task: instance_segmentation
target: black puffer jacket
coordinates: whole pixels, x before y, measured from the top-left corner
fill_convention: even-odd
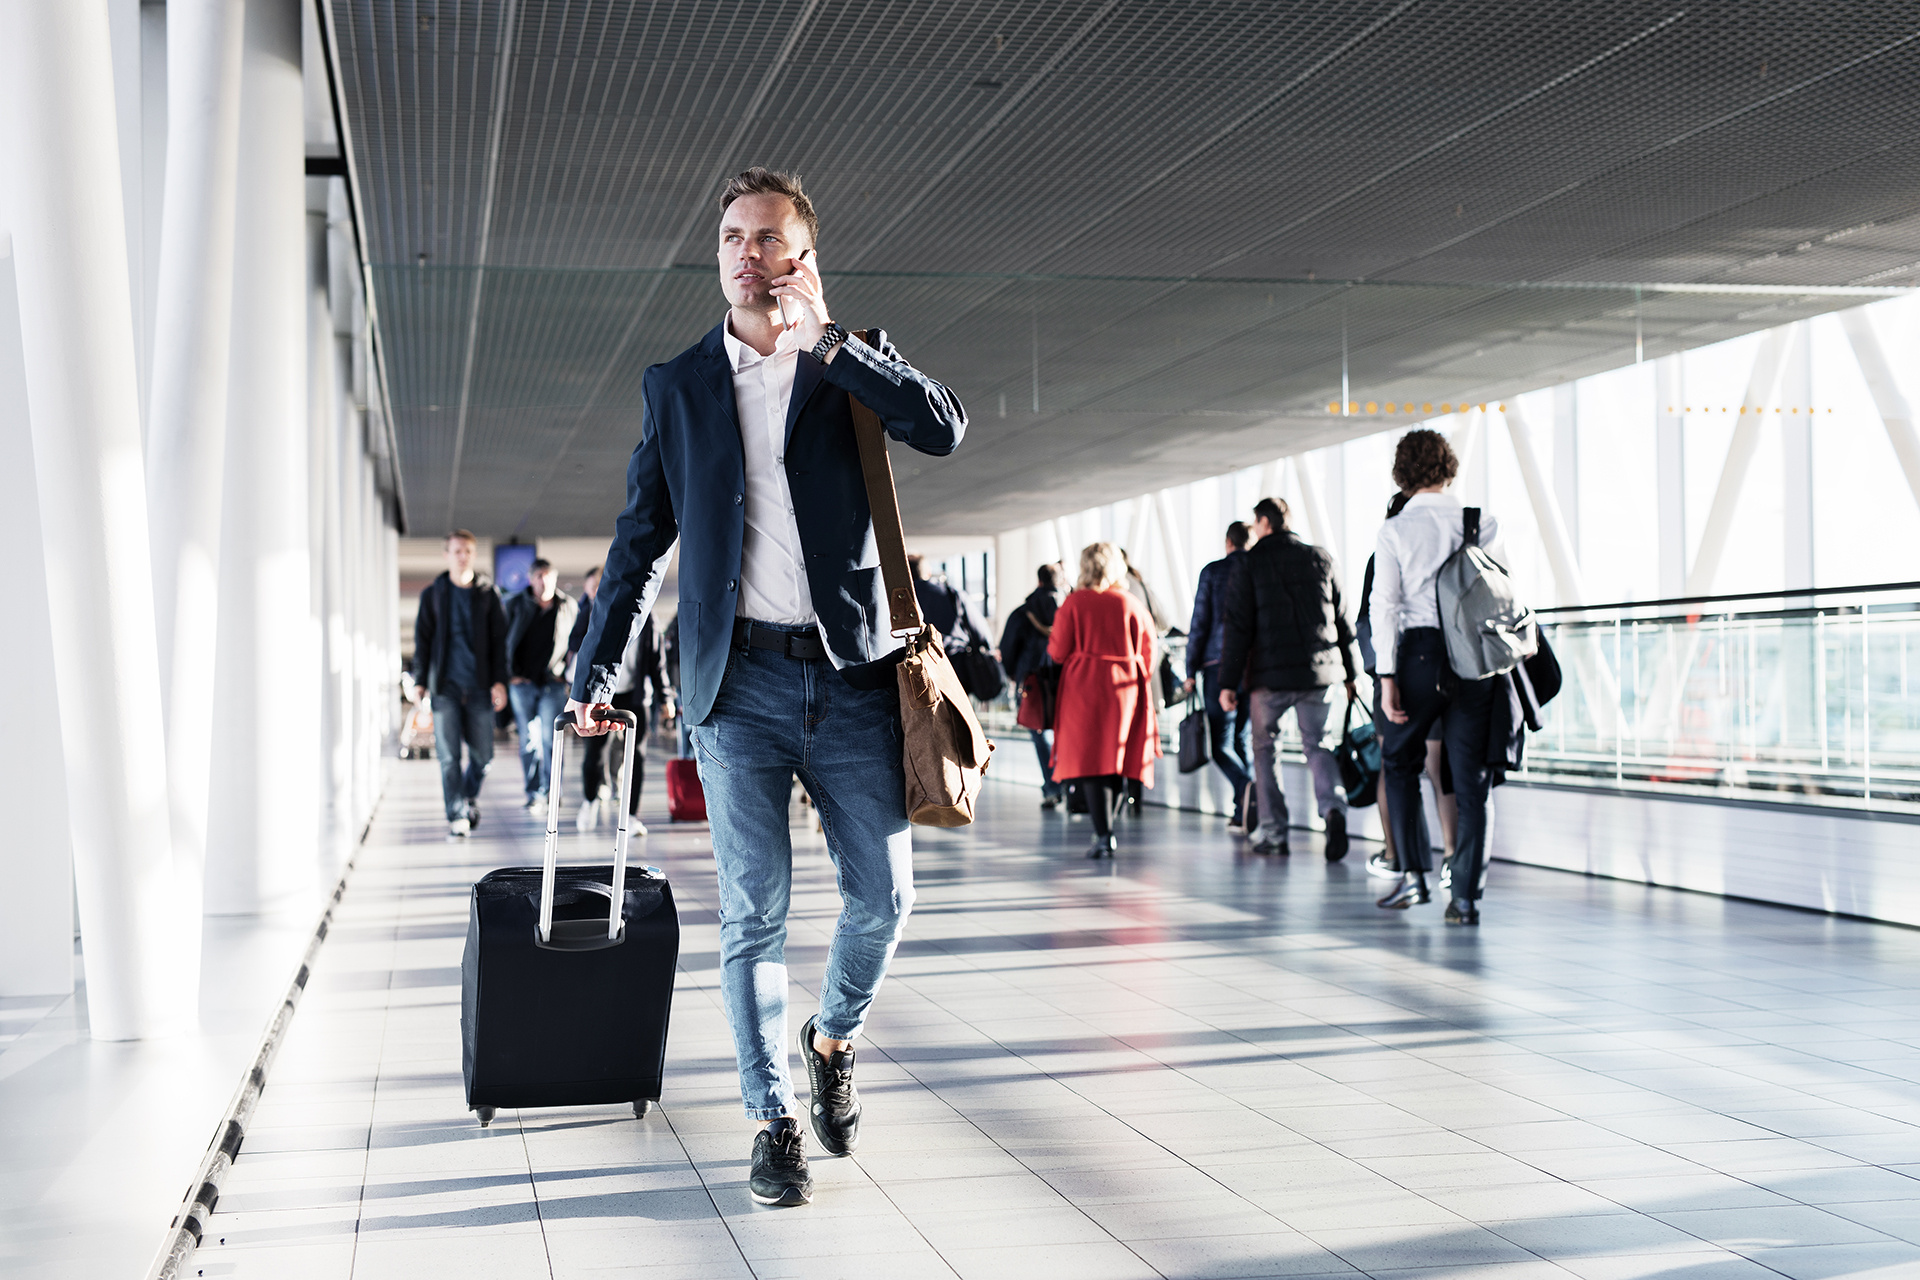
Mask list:
[[[1010,682],[1017,687],[1048,660],[1047,649],[1052,624],[1062,597],[1052,589],[1038,586],[1011,615],[1003,631],[1000,645],[1001,661]]]
[[[1345,613],[1333,556],[1284,530],[1258,541],[1234,568],[1228,582],[1225,611],[1226,629],[1220,671],[1221,687],[1286,690],[1312,689],[1354,680],[1359,670],[1353,632]]]

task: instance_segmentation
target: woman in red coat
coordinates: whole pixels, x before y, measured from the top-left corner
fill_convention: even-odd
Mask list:
[[[1154,625],[1145,610],[1124,587],[1125,561],[1118,547],[1108,541],[1088,545],[1081,554],[1079,583],[1057,612],[1047,649],[1063,667],[1056,716],[1053,774],[1056,781],[1079,780],[1096,833],[1088,857],[1112,857],[1117,844],[1112,830],[1130,778],[1151,786],[1154,761],[1161,753],[1149,681],[1153,666]]]

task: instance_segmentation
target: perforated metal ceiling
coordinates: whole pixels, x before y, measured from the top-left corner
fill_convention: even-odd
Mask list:
[[[495,535],[600,533],[609,527],[638,425],[639,373],[700,337],[723,311],[712,265],[713,194],[724,176],[756,162],[802,171],[824,219],[821,253],[836,317],[885,326],[915,361],[959,390],[975,420],[966,447],[951,460],[900,459],[910,531],[988,532],[1335,439],[1361,426],[1325,414],[1339,394],[1343,327],[1355,394],[1419,402],[1497,397],[1631,360],[1637,327],[1649,357],[1860,301],[1797,288],[1920,283],[1920,14],[1910,3],[1374,2],[786,0],[640,3],[635,0],[333,0],[356,173],[364,195],[406,479],[417,526],[462,523]],[[1539,287],[1556,282],[1774,285],[1772,295]]]

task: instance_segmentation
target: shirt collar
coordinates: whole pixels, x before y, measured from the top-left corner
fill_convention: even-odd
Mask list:
[[[1416,507],[1437,507],[1459,509],[1463,504],[1451,494],[1443,492],[1438,494],[1419,493],[1411,497],[1404,509]]]
[[[764,360],[793,356],[799,349],[799,339],[796,330],[789,328],[783,329],[776,343],[775,351],[771,357],[764,357],[731,333],[731,310],[723,319],[722,330],[723,344],[727,354],[731,370],[736,374],[744,368],[756,366]]]

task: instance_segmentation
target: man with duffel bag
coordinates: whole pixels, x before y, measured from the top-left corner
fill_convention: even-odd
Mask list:
[[[912,367],[877,328],[862,339],[831,320],[814,251],[818,220],[797,179],[755,167],[726,184],[717,233],[720,284],[731,307],[719,325],[682,355],[646,371],[640,435],[569,706],[591,734],[610,703],[631,618],[651,608],[677,537],[681,697],[706,797],[719,884],[723,1000],[732,1026],[746,1114],[762,1127],[753,1140],[750,1192],[763,1204],[804,1205],[813,1193],[788,1063],[785,944],[791,889],[789,793],[796,772],[818,805],[844,900],[821,985],[821,1009],[800,1027],[798,1046],[810,1085],[812,1133],[828,1154],[851,1154],[858,1139],[862,1108],[853,1082],[854,1046],[891,959],[914,896],[897,664],[903,657],[883,580],[852,403],[857,397],[893,439],[932,456],[951,454],[964,434],[966,414],[954,393]]]

